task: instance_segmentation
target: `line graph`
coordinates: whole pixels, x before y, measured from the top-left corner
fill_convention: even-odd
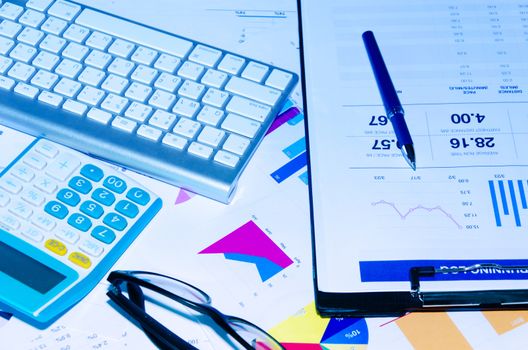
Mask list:
[[[422,210],[428,212],[438,211],[456,225],[458,229],[462,229],[463,227],[450,213],[445,210],[439,205],[431,207],[427,207],[420,204],[414,207],[410,208],[405,212],[399,209],[398,208],[395,203],[382,200],[370,203],[372,206],[376,206],[383,205],[388,206],[394,210],[398,214],[402,220],[406,220],[408,216],[412,214],[417,211]]]

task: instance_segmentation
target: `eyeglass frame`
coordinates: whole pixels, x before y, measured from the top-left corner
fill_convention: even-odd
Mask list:
[[[149,338],[159,347],[164,349],[193,350],[200,350],[177,335],[147,313],[144,303],[143,293],[139,287],[143,287],[149,289],[175,301],[191,309],[209,317],[224,331],[247,350],[254,350],[255,348],[238,334],[238,332],[227,322],[230,320],[245,324],[268,336],[280,349],[286,350],[275,338],[258,326],[244,319],[234,316],[225,314],[210,305],[211,299],[208,294],[193,285],[181,280],[165,275],[153,272],[132,270],[128,271],[122,270],[111,271],[107,279],[111,283],[111,287],[107,293],[108,297],[138,323]],[[170,279],[187,286],[201,294],[206,300],[207,304],[192,301],[171,292],[155,284],[138,277],[133,274],[146,274]],[[128,296],[126,297],[120,287],[122,282],[126,283]]]

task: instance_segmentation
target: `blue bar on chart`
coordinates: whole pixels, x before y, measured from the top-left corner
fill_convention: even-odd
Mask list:
[[[278,183],[280,183],[288,178],[307,165],[307,155],[305,151],[293,159],[271,174],[274,180]]]
[[[489,180],[488,182],[491,200],[496,226],[500,227],[504,226],[505,222],[504,219],[509,217],[513,219],[516,227],[522,227],[521,214],[528,213],[520,210],[528,209],[525,187],[525,180]]]
[[[300,154],[306,150],[306,146],[305,137],[302,137],[302,138],[292,144],[284,149],[283,148],[283,153],[291,159],[296,156]]]

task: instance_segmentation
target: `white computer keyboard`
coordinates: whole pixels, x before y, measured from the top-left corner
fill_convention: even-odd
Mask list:
[[[298,80],[295,74],[248,58],[132,22],[71,1],[34,0],[24,1],[11,0],[2,4],[0,10],[0,123],[36,136],[42,136],[90,154],[223,202],[229,202],[241,173]]]
[[[41,138],[30,145],[0,173],[0,309],[8,310],[27,320],[43,323],[54,319],[82,298],[96,285],[160,209],[163,204],[158,196],[120,171],[81,153]]]

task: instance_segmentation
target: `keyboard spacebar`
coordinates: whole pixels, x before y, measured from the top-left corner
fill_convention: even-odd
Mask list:
[[[85,8],[75,21],[78,24],[112,35],[158,50],[183,58],[192,46],[192,42],[173,36],[124,20],[102,13]]]

